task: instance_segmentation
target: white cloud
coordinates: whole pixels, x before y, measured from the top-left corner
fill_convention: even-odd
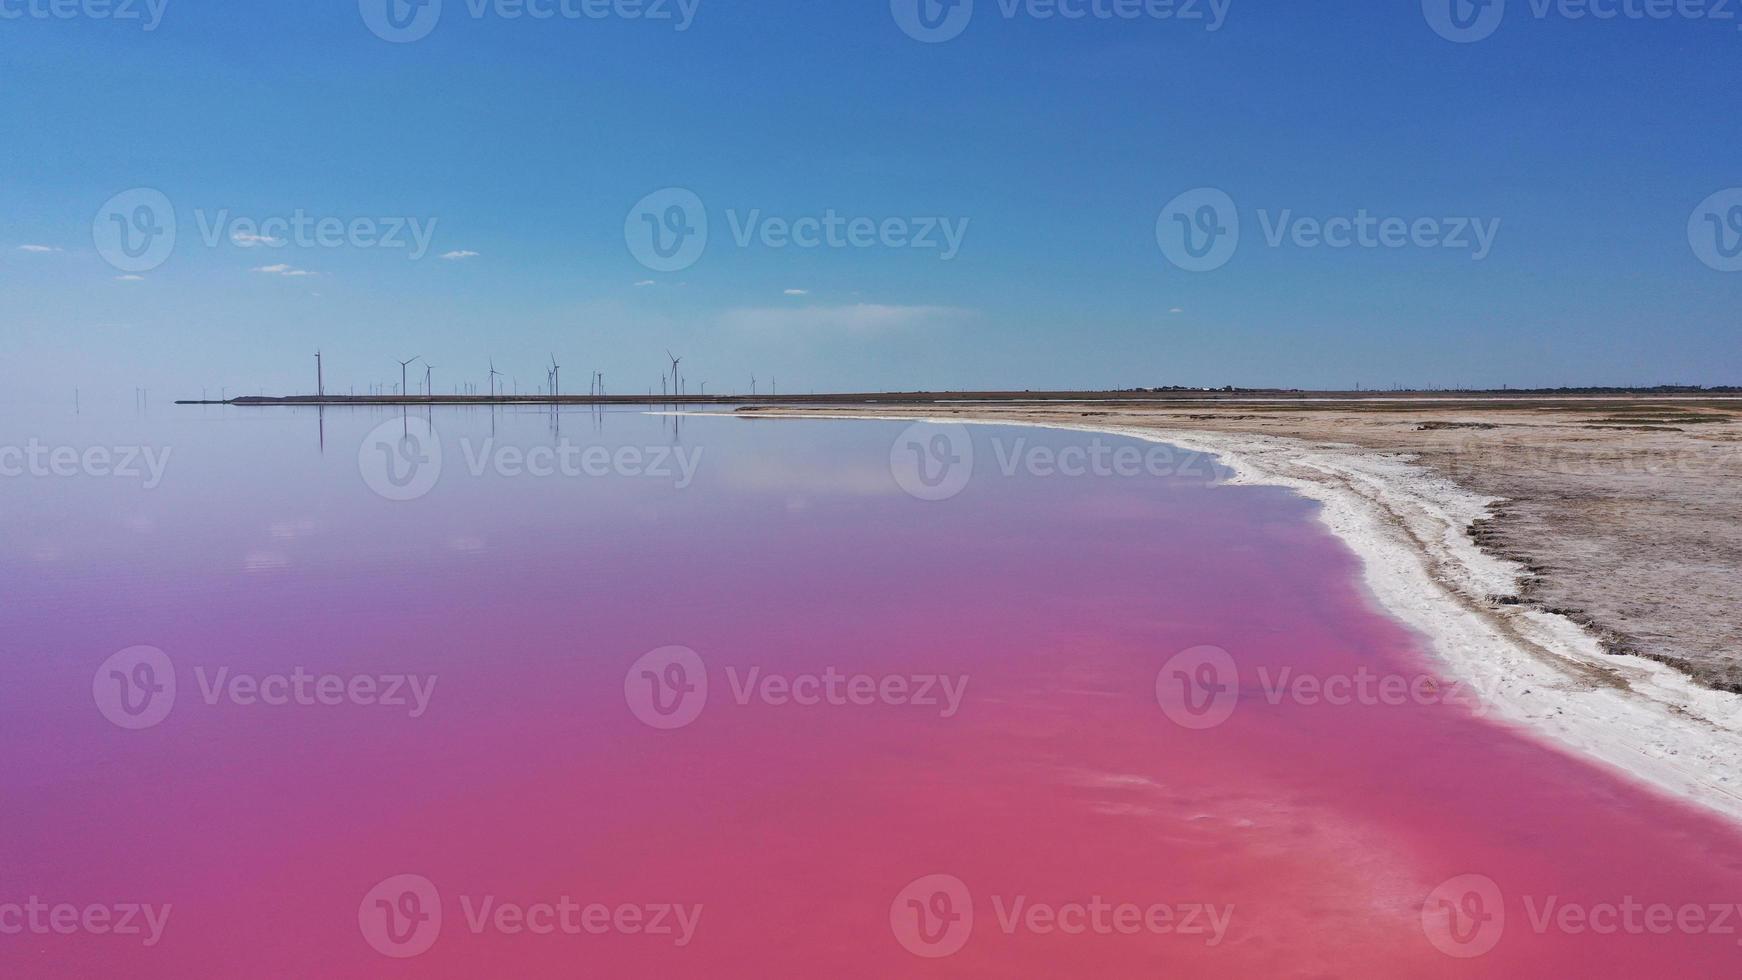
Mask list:
[[[232,233],[232,240],[237,246],[245,248],[259,246],[279,247],[285,243],[283,239],[269,236],[250,233],[238,230]]]
[[[278,275],[284,277],[306,277],[316,275],[312,272],[281,263],[254,268],[250,270],[259,273]]]
[[[34,244],[26,244],[18,247],[20,251],[35,253],[50,253],[63,251],[57,247]]]
[[[797,297],[809,295],[809,290],[801,289],[787,289],[784,291],[784,295]]]
[[[445,253],[440,257],[445,260],[454,261],[478,257],[480,253],[469,250],[455,250]]]
[[[955,326],[978,315],[974,311],[960,308],[930,305],[902,306],[864,303],[838,306],[812,306],[801,308],[748,308],[729,311],[722,316],[724,326],[757,331],[796,331],[813,332],[830,331],[865,334]]]
[[[116,281],[132,282],[145,281],[145,277],[140,275],[132,274],[127,274],[115,277]]]
[[[637,288],[643,288],[655,286],[656,282],[653,280],[642,280],[633,284]]]
[[[1176,307],[1169,310],[1170,314],[1180,314],[1184,313],[1183,308]]]

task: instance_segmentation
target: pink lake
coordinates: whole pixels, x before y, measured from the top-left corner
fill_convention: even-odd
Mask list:
[[[436,410],[441,479],[413,500],[390,500],[371,488],[369,434],[396,413],[187,409],[122,416],[53,414],[7,419],[0,444],[169,450],[162,476],[0,476],[0,737],[0,975],[24,977],[938,976],[1525,977],[1735,976],[1742,967],[1742,834],[1717,820],[1480,717],[1448,690],[1421,641],[1381,614],[1360,587],[1356,558],[1314,521],[1314,505],[1278,489],[1216,486],[1209,464],[1180,455],[1135,475],[1068,475],[1004,461],[1035,449],[1150,450],[1113,436],[976,427],[972,479],[948,500],[920,500],[897,481],[905,423],[663,418],[632,413]],[[1411,685],[1410,697],[1317,698],[1306,691],[1364,677]],[[574,473],[516,470],[540,448],[572,451]],[[611,472],[588,472],[587,449],[601,446]]]

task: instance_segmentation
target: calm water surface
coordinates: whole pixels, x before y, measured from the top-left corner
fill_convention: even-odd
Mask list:
[[[1734,976],[1742,966],[1742,837],[1712,820],[1484,721],[1448,691],[1414,638],[1375,610],[1358,586],[1356,560],[1313,521],[1313,505],[1275,489],[1214,486],[1202,461],[1135,476],[1058,474],[1028,451],[1095,448],[1090,434],[975,428],[973,479],[949,500],[920,500],[898,484],[904,423],[672,419],[632,413],[436,410],[440,480],[387,480],[368,434],[397,413],[185,409],[139,415],[35,413],[1,422],[0,446],[169,450],[162,478],[34,473],[0,477],[0,975],[57,977],[900,976]],[[919,439],[919,460],[949,458],[948,445]],[[1409,697],[1380,696],[1377,678],[1411,686]],[[1148,447],[1102,436],[1101,449]]]

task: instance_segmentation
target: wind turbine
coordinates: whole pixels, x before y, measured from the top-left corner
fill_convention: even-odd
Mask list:
[[[560,366],[552,352],[551,359],[552,368],[551,371],[551,388],[553,400],[560,397]]]
[[[680,395],[680,386],[678,368],[682,358],[672,354],[668,348],[666,352],[671,361],[672,369],[672,379],[673,389],[672,393],[674,397]]]
[[[321,351],[317,349],[315,356],[317,363],[317,396],[324,396],[324,377]]]
[[[494,368],[493,357],[490,361],[489,373],[490,385],[490,395],[493,400],[496,396],[497,390],[495,379],[501,374]]]
[[[421,359],[420,355],[413,358],[398,362],[402,369],[402,382],[400,390],[401,395],[406,394],[406,385],[407,369],[409,364]]]
[[[429,397],[433,395],[433,365],[426,362],[425,396]]]

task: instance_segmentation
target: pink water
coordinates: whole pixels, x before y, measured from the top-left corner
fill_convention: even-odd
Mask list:
[[[1286,667],[1318,677],[1433,674],[1418,641],[1379,613],[1359,588],[1354,557],[1313,521],[1312,505],[1277,490],[1212,486],[1204,478],[1000,476],[991,439],[1085,445],[1089,435],[977,429],[981,468],[960,497],[931,503],[902,494],[888,470],[897,423],[689,421],[680,439],[704,454],[693,487],[652,478],[470,477],[460,437],[532,447],[558,439],[546,414],[437,413],[447,469],[428,497],[396,504],[369,492],[356,451],[375,413],[274,414],[191,410],[149,418],[48,418],[12,423],[0,442],[174,447],[162,487],[111,478],[0,478],[0,745],[0,975],[56,977],[905,976],[1736,976],[1742,921],[1713,921],[1742,898],[1742,835],[1708,817],[1445,703],[1327,705],[1266,698],[1259,675]],[[207,704],[196,670],[263,675],[433,675],[427,706]],[[787,680],[807,674],[966,678],[958,709],[906,703],[739,704],[734,685],[751,667]],[[93,697],[93,676],[109,655],[140,644],[161,649],[173,664],[178,694],[160,725],[130,731],[109,722]],[[1180,726],[1157,702],[1157,672],[1178,652],[1208,644],[1238,662],[1239,703],[1223,725]],[[707,673],[708,697],[689,725],[660,730],[637,716],[645,656],[669,645],[692,649]],[[74,907],[170,906],[156,942],[91,927],[15,929],[30,899]],[[578,445],[666,446],[671,423],[635,414],[564,416],[562,437]],[[480,903],[557,904],[604,905],[599,931],[514,932],[514,918],[475,921]],[[1015,902],[1052,909],[1096,900],[1175,918],[1067,933],[1009,913]],[[1634,902],[1682,914],[1670,927],[1594,931],[1542,909],[1590,912]],[[687,937],[644,930],[666,905],[700,910]]]

